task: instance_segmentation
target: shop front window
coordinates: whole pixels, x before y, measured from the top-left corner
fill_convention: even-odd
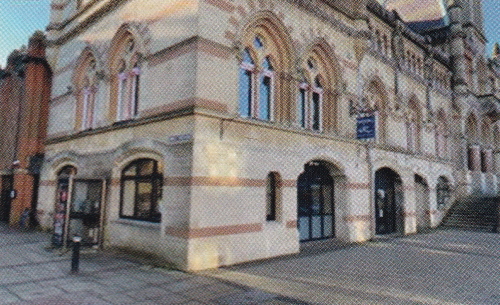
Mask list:
[[[125,168],[122,173],[121,184],[120,217],[125,218],[156,222],[161,222],[161,214],[159,208],[159,202],[161,198],[161,194],[163,178],[158,169],[157,161],[149,159],[141,159],[134,161]]]

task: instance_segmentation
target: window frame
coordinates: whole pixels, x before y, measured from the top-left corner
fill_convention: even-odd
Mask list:
[[[143,71],[142,71],[140,63],[140,55],[136,40],[129,32],[118,46],[117,57],[113,60],[114,66],[113,71],[114,79],[113,83],[112,96],[116,108],[115,119],[116,122],[125,121],[134,119],[138,116],[139,110],[140,77]]]
[[[158,223],[161,222],[160,202],[162,198],[163,180],[163,176],[159,169],[158,161],[146,158],[143,158],[134,160],[129,163],[122,169],[120,179],[120,202],[119,217],[123,219],[128,219],[152,222]],[[151,186],[149,216],[143,217],[138,215],[138,208],[139,204],[138,193],[138,183],[149,183]],[[134,181],[133,215],[125,215],[124,210],[124,204],[125,184],[129,181]],[[143,175],[139,175],[140,165],[144,166],[147,162],[153,162],[153,169],[151,174]],[[136,167],[136,173],[133,175],[127,175],[124,173],[133,167]],[[156,216],[155,211],[157,211]]]
[[[272,47],[267,46],[267,40],[257,33],[250,44],[243,49],[243,54],[239,66],[238,112],[240,117],[259,120],[266,122],[273,122],[275,109],[275,92],[277,84],[274,59]],[[266,90],[266,100],[263,100],[264,97],[263,90]]]
[[[271,221],[278,221],[278,207],[281,194],[281,177],[278,172],[273,171],[268,173],[266,180],[266,221],[270,222]]]

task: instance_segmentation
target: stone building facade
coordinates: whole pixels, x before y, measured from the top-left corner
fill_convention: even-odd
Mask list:
[[[224,0],[103,0],[97,1],[53,0],[49,39],[48,60],[54,72],[47,145],[39,195],[43,226],[54,229],[57,242],[65,244],[64,235],[80,233],[88,243],[143,252],[160,258],[186,270],[198,270],[298,252],[303,241],[332,238],[350,242],[362,242],[383,234],[409,234],[438,225],[453,201],[466,196],[497,194],[500,161],[498,149],[498,61],[485,57],[485,40],[480,13],[481,1],[448,1],[439,20],[409,19],[375,1],[298,0],[270,1]],[[375,125],[375,139],[358,139],[360,133],[372,132]]]
[[[0,221],[8,222],[12,225],[18,225],[21,216],[25,210],[36,211],[38,202],[37,198],[40,169],[42,164],[48,117],[51,88],[51,71],[45,59],[45,35],[41,32],[36,32],[30,39],[27,49],[16,50],[9,56],[7,65],[4,69],[0,69],[0,129],[2,133],[0,140],[0,171],[1,177],[0,190]],[[35,215],[31,213],[32,225],[36,225]],[[23,220],[23,224],[28,225],[27,220]]]

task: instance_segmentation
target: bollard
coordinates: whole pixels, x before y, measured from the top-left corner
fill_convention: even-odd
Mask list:
[[[79,236],[74,236],[73,239],[73,249],[72,254],[71,269],[71,273],[78,273],[79,271],[79,265],[80,251],[81,237]]]

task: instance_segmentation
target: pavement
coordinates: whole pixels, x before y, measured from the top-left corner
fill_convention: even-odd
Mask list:
[[[374,241],[358,245],[339,245],[332,241],[321,242],[304,250],[298,255],[241,265],[209,272],[208,275],[246,286],[264,290],[270,293],[277,293],[312,304],[418,304],[449,305],[468,304],[472,305],[493,304],[500,304],[500,234],[451,230],[437,230],[428,233],[396,238],[380,238]]]
[[[0,222],[0,304],[25,305],[63,305],[154,304],[181,304],[188,305],[211,304],[264,304],[269,305],[292,304],[307,304],[278,294],[270,293],[252,287],[248,287],[212,277],[152,266],[139,259],[124,254],[105,251],[89,250],[81,251],[80,270],[77,274],[71,274],[71,252],[63,253],[49,249],[50,235],[46,233],[21,231],[9,228]]]
[[[433,304],[437,305],[480,304],[500,304],[500,234],[449,230],[437,230],[429,233],[395,238],[384,238],[358,245],[339,244],[332,240],[303,244],[301,254],[282,257],[197,273],[188,273],[150,265],[146,262],[124,254],[107,251],[86,251],[82,253],[79,274],[70,274],[70,253],[47,250],[51,235],[39,232],[21,232],[0,224],[0,304],[72,305],[77,304],[97,305],[104,304],[262,304],[273,305],[296,304]]]

